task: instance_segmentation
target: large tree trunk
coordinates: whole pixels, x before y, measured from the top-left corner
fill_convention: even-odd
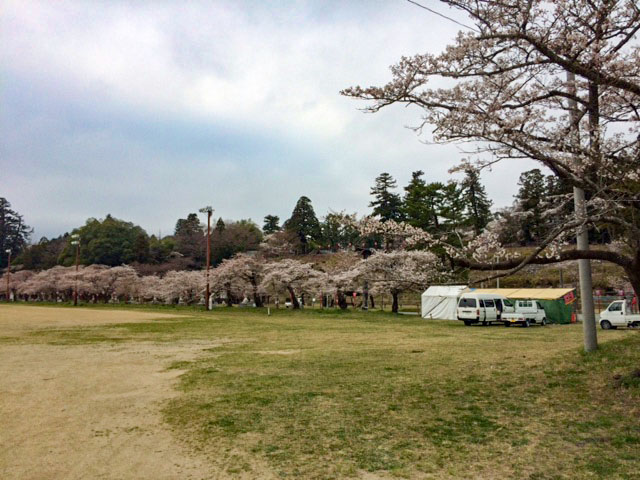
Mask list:
[[[253,289],[253,297],[256,308],[260,308],[264,306],[262,299],[262,298],[258,293],[257,283],[254,278],[253,280],[252,278],[251,282]]]
[[[227,306],[228,307],[232,307],[233,301],[232,295],[230,291],[231,290],[226,290],[226,297],[225,302]]]
[[[636,298],[640,299],[640,262],[636,261],[631,267],[625,268],[625,272],[627,275],[634,291]]]
[[[369,295],[369,305],[371,309],[373,309],[375,308],[374,297],[371,295]]]
[[[399,309],[399,302],[398,298],[399,296],[399,292],[395,290],[393,290],[392,292],[391,290],[392,300],[392,312],[394,313],[398,313]]]
[[[348,307],[345,295],[342,291],[338,290],[337,293],[337,297],[338,305],[342,310],[346,310]]]
[[[300,309],[300,305],[294,291],[292,287],[287,287],[288,292],[289,292],[293,310],[294,309]]]

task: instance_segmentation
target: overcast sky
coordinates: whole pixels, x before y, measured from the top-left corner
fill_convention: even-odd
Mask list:
[[[252,218],[259,226],[267,213],[287,219],[298,197],[309,196],[319,217],[329,210],[368,213],[369,190],[378,174],[387,170],[404,186],[414,170],[424,169],[428,181],[448,181],[448,171],[463,155],[457,147],[426,145],[407,127],[419,123],[420,111],[396,106],[372,115],[357,110],[365,105],[339,95],[340,90],[351,85],[381,85],[390,78],[389,67],[403,55],[439,51],[456,36],[460,27],[402,0],[298,1],[53,1],[5,0],[0,11],[0,192],[35,230],[34,239],[56,236],[84,223],[88,217],[103,218],[107,213],[140,225],[150,233],[172,234],[176,220],[209,204],[225,219]],[[501,165],[481,176],[496,207],[511,204],[518,174],[531,164]],[[433,0],[423,3],[464,20]]]

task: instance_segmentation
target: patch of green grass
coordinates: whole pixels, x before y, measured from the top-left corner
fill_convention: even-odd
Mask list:
[[[179,439],[212,462],[212,469],[229,475],[260,478],[265,470],[279,478],[356,478],[366,471],[399,478],[518,478],[541,479],[574,478],[632,478],[640,469],[637,451],[640,438],[640,392],[633,373],[640,365],[640,335],[634,331],[609,331],[600,333],[601,347],[595,354],[581,355],[582,333],[580,325],[522,329],[491,327],[468,328],[457,322],[427,321],[411,316],[397,316],[381,312],[273,310],[269,317],[264,310],[218,308],[211,312],[175,308],[184,316],[154,321],[83,328],[44,330],[23,337],[21,341],[56,343],[61,348],[70,343],[157,342],[197,342],[202,355],[195,361],[170,363],[166,368],[186,370],[178,383],[179,394],[165,404],[163,415]],[[164,308],[150,307],[142,310],[167,312]]]

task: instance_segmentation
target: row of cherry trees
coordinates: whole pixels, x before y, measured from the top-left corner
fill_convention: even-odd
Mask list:
[[[328,295],[334,296],[341,307],[346,308],[345,292],[361,291],[366,283],[369,295],[390,294],[393,299],[392,310],[398,312],[398,296],[404,292],[421,291],[432,283],[445,280],[446,275],[437,256],[425,251],[378,252],[369,258],[360,260],[353,257],[341,267],[328,272],[317,266],[292,259],[272,261],[241,254],[224,261],[210,272],[209,282],[213,298],[225,301],[229,306],[245,298],[250,299],[259,307],[263,305],[263,298],[285,294],[291,301],[294,309],[300,307],[300,297]],[[38,272],[24,270],[12,273],[9,281],[13,299],[28,301],[70,301],[76,288],[80,299],[86,302],[144,302],[196,304],[205,301],[206,271],[170,271],[161,277],[153,275],[141,276],[130,266],[107,267],[99,264],[79,268],[58,266]],[[6,276],[0,280],[4,286]]]

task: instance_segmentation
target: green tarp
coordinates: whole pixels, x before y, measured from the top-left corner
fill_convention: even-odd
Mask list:
[[[564,324],[571,323],[571,319],[573,311],[573,304],[566,305],[563,299],[559,299],[557,300],[538,300],[545,310],[547,321],[550,323]]]

